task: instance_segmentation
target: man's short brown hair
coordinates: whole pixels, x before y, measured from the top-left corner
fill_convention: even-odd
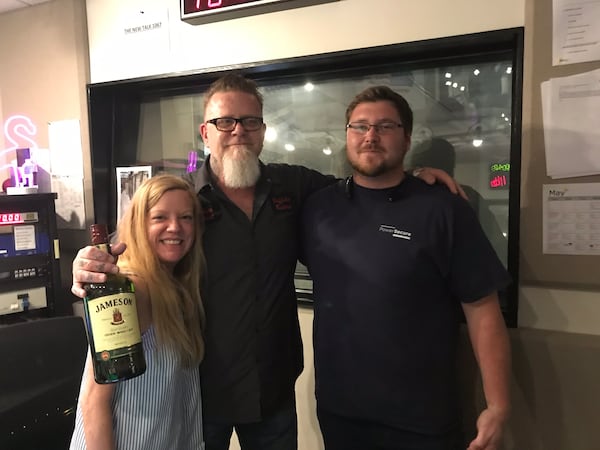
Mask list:
[[[216,93],[221,92],[226,92],[237,91],[247,93],[253,95],[259,103],[262,112],[263,106],[263,96],[259,91],[256,82],[246,77],[239,73],[235,72],[233,73],[229,73],[221,77],[212,83],[209,88],[204,97],[204,107],[205,109],[212,96]]]
[[[355,108],[361,103],[381,101],[389,101],[394,105],[398,112],[406,135],[411,135],[413,126],[413,113],[410,106],[404,97],[386,86],[374,86],[368,88],[357,94],[349,105],[346,111],[346,123],[348,123],[351,115]]]

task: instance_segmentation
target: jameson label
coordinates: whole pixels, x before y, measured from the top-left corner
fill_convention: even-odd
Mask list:
[[[141,338],[135,301],[135,295],[132,293],[121,293],[113,295],[105,296],[88,301],[88,307],[89,315],[93,331],[94,345],[97,353],[101,353],[105,351],[112,351],[120,348],[132,346],[141,342]]]

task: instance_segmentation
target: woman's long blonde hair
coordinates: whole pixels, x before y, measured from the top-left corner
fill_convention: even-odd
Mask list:
[[[131,273],[140,278],[146,283],[152,310],[152,322],[156,332],[159,344],[171,346],[179,355],[182,367],[191,367],[200,363],[204,354],[204,342],[203,338],[204,314],[200,292],[200,283],[205,264],[202,242],[203,223],[200,205],[192,186],[180,177],[164,173],[155,176],[147,180],[138,188],[133,197],[129,208],[118,225],[117,231],[118,241],[127,243],[127,250],[119,257],[118,264],[124,273]],[[187,192],[192,202],[196,232],[193,244],[189,251],[176,265],[172,274],[162,266],[149,241],[147,230],[150,210],[166,192],[173,190],[181,190]]]

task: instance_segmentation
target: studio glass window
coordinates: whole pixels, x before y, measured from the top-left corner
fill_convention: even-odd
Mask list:
[[[304,57],[235,68],[257,81],[264,96],[264,121],[268,126],[261,161],[303,165],[341,178],[351,174],[345,155],[345,110],[353,96],[368,86],[387,85],[404,96],[414,110],[414,125],[411,148],[404,163],[407,167],[426,166],[442,168],[460,182],[467,194],[489,239],[513,278],[513,283],[501,296],[502,307],[507,323],[516,327],[517,312],[519,199],[523,30],[519,28],[483,33]],[[198,126],[203,120],[203,92],[223,71],[213,71],[174,77],[90,86],[93,154],[102,146],[102,137],[94,138],[94,122],[98,133],[104,126],[113,140],[104,144],[111,148],[110,157],[105,163],[110,175],[110,166],[151,165],[154,173],[158,170],[167,170],[177,173],[194,170],[209,153],[199,135]],[[311,285],[305,269],[298,265],[297,284],[299,299],[310,302]],[[110,199],[96,199],[96,206],[110,215]],[[107,122],[109,112],[113,119],[112,124]]]

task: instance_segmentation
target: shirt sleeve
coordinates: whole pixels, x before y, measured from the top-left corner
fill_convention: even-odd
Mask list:
[[[453,227],[451,236],[450,285],[455,296],[462,302],[467,303],[476,301],[507,286],[510,282],[510,277],[484,232],[472,208],[464,199],[456,197],[452,199],[453,203]]]

